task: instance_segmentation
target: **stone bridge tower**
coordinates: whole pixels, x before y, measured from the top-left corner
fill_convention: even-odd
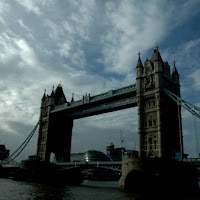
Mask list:
[[[140,54],[139,55],[138,62],[136,67],[137,79],[136,77],[137,90],[138,112],[138,123],[139,145],[139,153],[140,157],[163,157],[172,158],[179,157],[183,154],[182,133],[182,129],[180,107],[171,99],[164,93],[163,88],[167,89],[179,96],[180,96],[180,92],[179,75],[174,62],[173,70],[172,74],[170,71],[170,67],[166,61],[165,63],[162,59],[157,45],[156,45],[152,56],[150,60],[148,58],[144,63],[144,67],[141,61]]]
[[[55,106],[61,105],[67,102],[66,98],[63,92],[62,86],[63,85],[59,84],[56,89],[55,92],[53,88],[51,95],[46,95],[46,92],[45,92],[41,101],[40,118],[39,134],[38,137],[37,155],[41,160],[45,161],[49,161],[51,153],[54,153],[57,161],[66,161],[64,162],[70,161],[71,138],[73,125],[73,121],[72,119],[68,119],[63,113],[56,114],[56,115],[51,113],[51,109],[52,111]]]

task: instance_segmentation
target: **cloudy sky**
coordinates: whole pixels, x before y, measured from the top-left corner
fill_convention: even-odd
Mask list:
[[[140,50],[142,62],[151,57],[156,41],[158,44],[163,61],[168,61],[171,67],[174,59],[180,75],[182,98],[200,107],[200,80],[200,0],[163,1],[153,0],[146,1],[126,0],[65,0],[0,0],[0,7],[0,129],[0,143],[5,143],[12,153],[29,134],[39,119],[40,104],[45,88],[50,95],[54,84],[55,88],[61,80],[67,100],[70,101],[73,92],[77,101],[87,92],[92,96],[109,90],[127,86],[135,83],[135,69],[138,57],[138,53]],[[72,152],[82,152],[89,149],[95,149],[105,152],[106,146],[113,142],[117,147],[121,147],[120,136],[121,131],[124,139],[123,146],[129,149],[137,149],[138,144],[137,129],[137,108],[124,110],[74,121],[72,145]],[[194,146],[194,126],[195,121],[188,112],[182,109],[184,142],[185,152],[189,153],[191,157],[195,155]],[[20,158],[36,152],[38,131],[32,139],[30,144]],[[197,126],[198,136],[200,131],[200,126]],[[199,124],[198,118],[195,123]]]

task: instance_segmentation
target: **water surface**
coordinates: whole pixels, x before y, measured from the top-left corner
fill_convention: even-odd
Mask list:
[[[163,199],[174,199],[173,195],[165,194],[159,194],[159,191],[154,191],[150,194],[130,194],[122,192],[118,189],[118,181],[113,182],[93,181],[84,181],[81,185],[77,186],[68,186],[63,184],[33,183],[24,182],[18,181],[14,181],[11,179],[0,179],[0,200],[23,200],[27,199],[32,200],[30,199],[39,200],[97,200],[141,200],[158,199],[162,200]],[[200,198],[196,196],[190,195],[192,196],[183,196],[177,199],[195,200],[199,200]],[[179,191],[182,193],[185,191]]]

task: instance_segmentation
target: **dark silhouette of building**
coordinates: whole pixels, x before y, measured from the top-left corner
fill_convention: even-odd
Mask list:
[[[46,94],[46,90],[41,101],[40,125],[39,130],[38,143],[37,152],[37,156],[42,160],[50,161],[50,153],[54,153],[57,161],[70,161],[70,154],[69,154],[71,147],[71,139],[73,123],[73,120],[66,117],[65,115],[61,114],[54,115],[52,114],[50,118],[50,113],[53,109],[56,106],[60,106],[68,102],[64,94],[61,83],[59,84],[54,92],[54,87],[53,89],[50,96]]]

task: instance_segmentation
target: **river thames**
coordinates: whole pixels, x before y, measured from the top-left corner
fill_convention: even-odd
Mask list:
[[[161,199],[159,200],[166,199],[172,199],[176,197],[167,193],[165,194],[161,194],[156,190],[150,194],[130,194],[122,192],[118,189],[118,181],[113,182],[91,181],[84,181],[81,185],[77,186],[69,186],[61,184],[33,183],[23,182],[19,181],[15,181],[11,179],[0,179],[0,199],[3,200],[33,200],[31,199],[38,200],[97,200],[138,200]],[[200,197],[196,195],[183,195],[176,199],[196,200],[200,200]],[[180,191],[180,193],[184,194],[184,191]]]

